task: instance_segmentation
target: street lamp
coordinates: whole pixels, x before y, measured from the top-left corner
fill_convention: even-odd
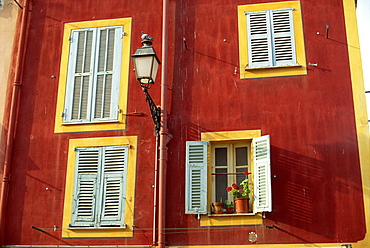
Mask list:
[[[137,48],[136,52],[130,56],[133,58],[136,77],[146,97],[146,101],[148,102],[151,113],[152,118],[155,126],[154,131],[154,135],[158,136],[160,129],[160,120],[161,108],[156,106],[154,102],[150,96],[147,90],[154,84],[156,76],[160,62],[152,46],[151,47],[153,38],[143,32],[142,33],[142,47]]]
[[[156,76],[160,62],[152,46],[152,40],[153,38],[146,34],[142,34],[141,38],[143,39],[141,43],[143,46],[138,48],[132,56],[134,62],[134,66],[137,80],[139,81],[141,87],[149,89],[155,81]]]

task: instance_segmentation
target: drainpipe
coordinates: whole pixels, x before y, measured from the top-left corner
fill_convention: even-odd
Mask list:
[[[157,225],[157,198],[158,194],[157,193],[158,175],[158,155],[159,143],[159,139],[157,135],[156,138],[155,143],[156,141],[155,150],[155,166],[154,183],[153,188],[154,186],[154,192],[153,217],[153,245],[156,245],[157,237],[157,231],[156,233]]]
[[[23,65],[26,46],[26,39],[28,23],[28,16],[30,1],[32,0],[25,0],[24,5],[22,9],[22,16],[20,22],[20,31],[19,42],[16,61],[15,66],[15,80],[14,80],[12,93],[10,105],[10,110],[8,128],[7,132],[6,147],[3,170],[3,181],[0,193],[0,235],[1,245],[4,246],[5,219],[8,196],[10,176],[10,172],[12,156],[13,144],[15,132],[15,128],[17,116],[18,103],[20,92]]]
[[[165,248],[165,215],[166,205],[165,207],[166,199],[166,181],[167,159],[167,144],[169,140],[167,125],[167,95],[168,87],[167,83],[168,75],[168,14],[169,0],[163,0],[163,9],[162,32],[162,52],[161,91],[161,126],[160,133],[159,156],[159,189],[158,220],[158,248]]]

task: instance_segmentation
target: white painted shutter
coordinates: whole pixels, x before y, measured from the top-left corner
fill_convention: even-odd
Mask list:
[[[259,212],[272,212],[271,182],[270,157],[270,135],[254,138],[252,142],[253,147],[254,159],[254,213]]]
[[[99,148],[77,148],[76,153],[76,170],[77,176],[74,185],[74,193],[73,198],[72,217],[71,226],[94,226],[96,221],[96,211],[95,207],[97,198],[98,185],[97,181],[99,168]]]
[[[114,27],[106,27],[72,30],[69,57],[64,116],[64,122],[85,122],[114,120],[118,120],[118,110],[120,79],[120,73],[121,63],[123,26],[118,26]]]
[[[273,44],[274,52],[273,50],[274,58],[274,66],[284,66],[295,65],[296,63],[295,43],[294,38],[294,30],[292,14],[292,9],[282,9],[278,10],[273,10],[270,12],[272,23],[272,30]]]
[[[248,48],[248,67],[250,68],[267,67],[272,66],[272,52],[271,41],[270,16],[268,11],[261,11],[257,12],[250,12],[246,13],[247,21],[247,26]]]
[[[89,120],[89,115],[90,109],[89,100],[91,93],[93,76],[94,56],[95,39],[96,32],[92,29],[85,29],[81,30],[73,30],[70,39],[70,46],[68,71],[65,106],[65,122],[85,122]]]
[[[120,80],[121,57],[122,51],[122,44],[123,26],[118,27],[102,28],[97,28],[97,43],[96,61],[94,71],[94,83],[92,119],[95,121],[104,120],[114,120],[118,118],[118,104]]]
[[[207,161],[208,142],[204,141],[186,141],[186,173],[185,196],[185,214],[207,214]]]
[[[125,213],[124,205],[126,186],[126,170],[127,166],[128,146],[120,146],[118,147],[105,147],[103,150],[103,178],[101,215],[100,226],[124,226],[124,211]]]

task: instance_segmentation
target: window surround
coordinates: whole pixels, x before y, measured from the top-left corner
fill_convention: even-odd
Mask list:
[[[240,79],[247,79],[271,77],[290,76],[307,75],[306,60],[305,53],[302,18],[300,1],[285,1],[287,2],[282,2],[259,4],[244,5],[238,6],[238,17],[239,39]],[[294,34],[296,57],[296,61],[297,65],[285,66],[253,68],[248,68],[248,49],[247,26],[246,12],[251,12],[282,9],[286,9],[289,8],[295,9],[292,12],[294,27]]]
[[[133,237],[134,205],[135,196],[134,193],[135,188],[136,168],[137,146],[137,136],[118,136],[116,137],[93,138],[79,139],[70,139],[69,144],[66,180],[64,207],[62,230],[62,238],[97,237]],[[69,225],[71,222],[74,185],[75,176],[76,156],[75,148],[80,147],[120,146],[122,145],[129,145],[128,154],[126,185],[126,201],[124,202],[125,206],[125,227],[106,227],[102,228],[96,227],[78,227],[70,228]]]
[[[115,130],[124,130],[126,127],[125,117],[127,110],[128,84],[129,74],[131,27],[132,18],[120,18],[118,19],[114,19],[91,21],[67,23],[65,24],[64,29],[60,71],[59,78],[59,84],[56,111],[54,133],[74,132],[96,131]],[[112,26],[124,26],[122,41],[122,47],[120,75],[120,85],[118,105],[119,107],[118,119],[115,121],[79,123],[63,123],[63,115],[66,97],[66,91],[68,71],[69,55],[70,42],[69,40],[72,30],[78,29],[104,27],[109,27]]]
[[[240,225],[259,225],[263,224],[262,213],[249,213],[245,214],[233,214],[229,215],[225,214],[219,215],[201,215],[200,226],[217,226]],[[244,141],[251,140],[262,135],[260,130],[246,130],[244,131],[236,131],[214,132],[209,132],[201,133],[201,141],[225,143],[228,142],[239,142]],[[211,160],[209,160],[208,168],[208,188],[212,188],[211,169]],[[208,196],[208,202],[210,203],[212,200],[212,192]],[[252,161],[252,157],[250,158]]]

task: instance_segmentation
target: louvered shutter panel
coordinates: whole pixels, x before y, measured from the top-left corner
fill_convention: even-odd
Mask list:
[[[272,212],[271,182],[270,161],[270,135],[254,138],[252,143],[253,147],[254,155],[254,212]]]
[[[247,21],[247,26],[248,48],[248,67],[250,68],[267,67],[272,66],[272,53],[271,40],[270,17],[267,11],[261,11],[257,12],[250,12],[246,13]]]
[[[126,188],[125,190],[127,160],[128,152],[128,146],[120,146],[116,147],[105,147],[103,150],[103,185],[102,200],[101,215],[100,226],[124,226],[124,214],[125,210],[124,207],[124,203]]]
[[[186,174],[185,197],[185,214],[207,214],[207,157],[208,142],[204,141],[186,141]]]
[[[280,10],[274,10],[270,11],[270,15],[272,22],[272,31],[274,62],[274,66],[287,66],[296,64],[296,58],[294,36],[294,30],[292,14],[292,9],[282,9]]]
[[[95,208],[98,188],[97,177],[98,179],[99,161],[99,148],[77,148],[76,153],[76,172],[77,174],[74,186],[73,204],[72,211],[72,217],[71,226],[94,226],[96,219],[96,213]]]
[[[93,108],[93,121],[106,120],[116,120],[118,117],[118,103],[120,80],[121,57],[122,51],[122,41],[123,29],[122,25],[117,27],[101,28],[97,28],[97,44],[96,61],[94,71],[94,85]]]
[[[93,78],[93,73],[95,50],[95,39],[96,34],[95,29],[85,29],[81,30],[73,30],[71,35],[67,83],[65,109],[65,122],[85,122],[89,120],[90,104],[91,93]]]

